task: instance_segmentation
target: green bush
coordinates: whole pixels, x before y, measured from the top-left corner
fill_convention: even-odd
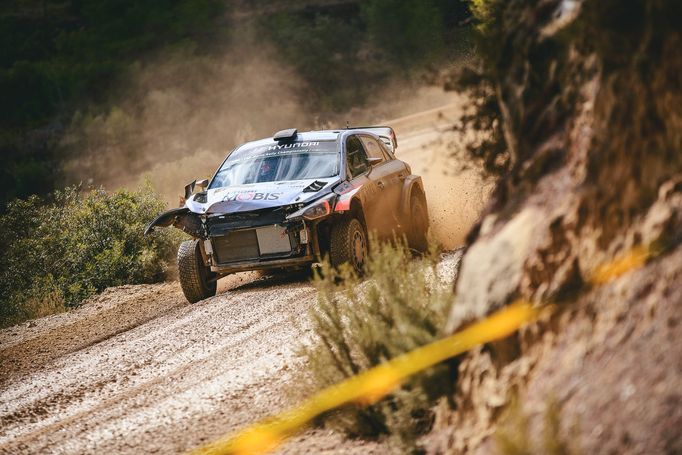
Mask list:
[[[443,15],[433,0],[373,0],[362,4],[362,15],[367,25],[368,32],[376,45],[385,51],[390,58],[405,67],[410,67],[429,62],[437,57],[444,49],[444,22]]]
[[[0,232],[4,233],[0,241],[0,326],[6,326],[28,319],[56,312],[79,305],[82,300],[108,287],[126,284],[157,282],[164,279],[168,263],[174,256],[179,238],[179,231],[163,230],[144,237],[143,232],[146,224],[165,207],[149,184],[136,191],[119,190],[111,195],[100,189],[82,193],[77,186],[53,193],[50,202],[34,196],[25,200],[15,200],[8,205],[6,213],[0,216]]]
[[[336,273],[327,265],[314,281],[318,291],[318,305],[311,311],[312,339],[303,346],[302,351],[308,363],[309,373],[304,383],[306,388],[321,389],[439,338],[447,310],[452,300],[452,285],[437,274],[437,255],[434,250],[425,258],[416,260],[402,243],[396,246],[384,245],[375,250],[367,265],[367,280],[363,281],[346,270]],[[336,411],[324,418],[326,424],[339,429],[352,436],[369,437],[387,435],[403,447],[413,444],[417,436],[429,430],[432,419],[430,408],[438,397],[450,392],[449,368],[445,365],[441,365],[404,383],[401,387],[377,403],[366,408],[350,407]]]

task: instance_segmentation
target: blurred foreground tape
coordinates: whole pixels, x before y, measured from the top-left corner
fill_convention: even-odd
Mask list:
[[[656,252],[652,247],[639,246],[634,248],[624,255],[612,261],[597,268],[592,274],[591,281],[594,285],[600,285],[612,280],[632,270],[643,266],[650,257],[654,256]]]
[[[229,436],[196,450],[194,454],[233,454],[248,455],[265,453],[272,450],[318,415],[344,405],[352,403],[363,405],[374,403],[390,392],[406,378],[416,373],[481,344],[504,338],[513,333],[525,323],[534,319],[539,311],[524,301],[518,301],[509,306],[451,336],[419,348],[321,391],[297,407],[278,416],[255,425],[233,436]]]

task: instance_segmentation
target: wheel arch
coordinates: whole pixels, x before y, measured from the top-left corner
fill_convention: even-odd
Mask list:
[[[315,254],[322,258],[330,253],[331,245],[331,232],[334,224],[340,222],[341,220],[348,219],[355,217],[359,219],[366,229],[366,221],[363,208],[362,203],[359,197],[353,196],[348,204],[348,209],[337,213],[330,217],[319,222],[314,225],[315,235],[317,244]]]
[[[423,185],[422,178],[416,175],[411,175],[406,178],[403,187],[401,199],[401,209],[404,216],[409,216],[411,208],[410,206],[412,197],[414,194],[421,196],[426,204],[426,196]]]
[[[366,226],[366,221],[364,213],[364,209],[360,200],[356,196],[351,200],[349,214],[352,216],[358,217],[361,222]]]

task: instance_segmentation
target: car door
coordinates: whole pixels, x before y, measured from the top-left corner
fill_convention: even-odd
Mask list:
[[[368,135],[359,135],[360,139],[369,158],[373,158],[376,160],[382,160],[373,165],[371,170],[368,174],[368,178],[377,184],[379,191],[376,196],[380,199],[381,208],[380,213],[382,224],[381,233],[386,236],[399,232],[398,228],[400,221],[400,204],[404,179],[407,174],[407,170],[403,162],[396,160],[389,154],[384,149],[377,139]]]
[[[356,197],[361,201],[365,218],[365,222],[368,232],[373,232],[383,237],[386,233],[385,224],[382,219],[382,213],[381,199],[379,196],[382,191],[377,183],[375,179],[370,178],[372,167],[369,162],[367,155],[361,140],[357,135],[352,135],[347,137],[345,141],[347,174],[349,179],[350,185],[356,193]]]

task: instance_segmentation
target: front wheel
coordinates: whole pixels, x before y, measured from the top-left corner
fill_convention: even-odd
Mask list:
[[[189,240],[181,243],[178,252],[178,266],[180,282],[183,293],[190,303],[195,303],[199,301],[216,295],[217,285],[216,273],[210,271],[209,267],[205,266],[201,254],[199,240]]]
[[[358,274],[362,274],[368,254],[368,248],[366,231],[364,226],[361,221],[356,218],[352,218],[342,220],[338,223],[334,224],[331,231],[330,257],[332,266],[336,268],[345,263],[350,264],[354,271]]]

